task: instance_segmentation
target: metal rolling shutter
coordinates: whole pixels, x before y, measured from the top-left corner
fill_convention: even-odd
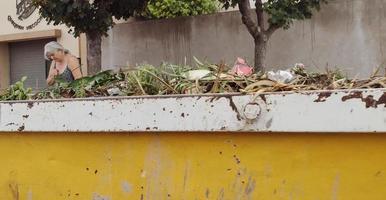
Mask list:
[[[10,43],[10,64],[11,82],[12,84],[20,80],[23,76],[27,76],[26,87],[30,87],[36,90],[37,89],[46,87],[46,62],[43,56],[44,49],[44,45],[48,42],[53,40],[34,40],[36,41],[31,41]]]

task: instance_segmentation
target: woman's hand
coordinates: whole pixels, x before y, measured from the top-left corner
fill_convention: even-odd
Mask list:
[[[53,67],[53,65],[51,65],[49,73],[46,81],[49,86],[53,84],[54,82],[55,77],[59,75],[59,70]]]

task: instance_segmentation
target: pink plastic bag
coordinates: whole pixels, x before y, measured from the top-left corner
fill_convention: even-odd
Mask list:
[[[239,57],[238,57],[233,67],[230,72],[232,74],[240,76],[248,76],[252,75],[253,71],[253,67],[251,67],[247,64],[245,60]]]

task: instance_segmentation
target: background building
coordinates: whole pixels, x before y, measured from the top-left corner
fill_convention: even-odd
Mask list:
[[[1,23],[0,34],[0,89],[4,89],[13,83],[19,80],[23,75],[28,77],[26,82],[27,86],[36,89],[41,88],[46,86],[45,80],[49,63],[44,60],[43,53],[44,44],[50,41],[57,41],[62,44],[81,60],[83,73],[86,73],[86,44],[85,37],[82,36],[78,38],[73,37],[65,26],[59,26],[47,25],[47,22],[39,16],[38,9],[31,4],[32,0],[9,0],[5,1],[0,1],[0,19]]]

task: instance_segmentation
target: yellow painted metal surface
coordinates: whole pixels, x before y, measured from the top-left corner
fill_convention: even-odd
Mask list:
[[[213,133],[209,134],[196,133],[192,134],[145,134],[53,134],[0,134],[1,169],[0,174],[0,199],[19,200],[130,200],[134,199],[153,200],[173,199],[200,200],[210,199],[217,200],[255,199],[262,200],[284,200],[297,199],[306,200],[345,199],[349,200],[364,199],[386,199],[386,135],[354,134],[250,134],[246,133],[228,134]]]

